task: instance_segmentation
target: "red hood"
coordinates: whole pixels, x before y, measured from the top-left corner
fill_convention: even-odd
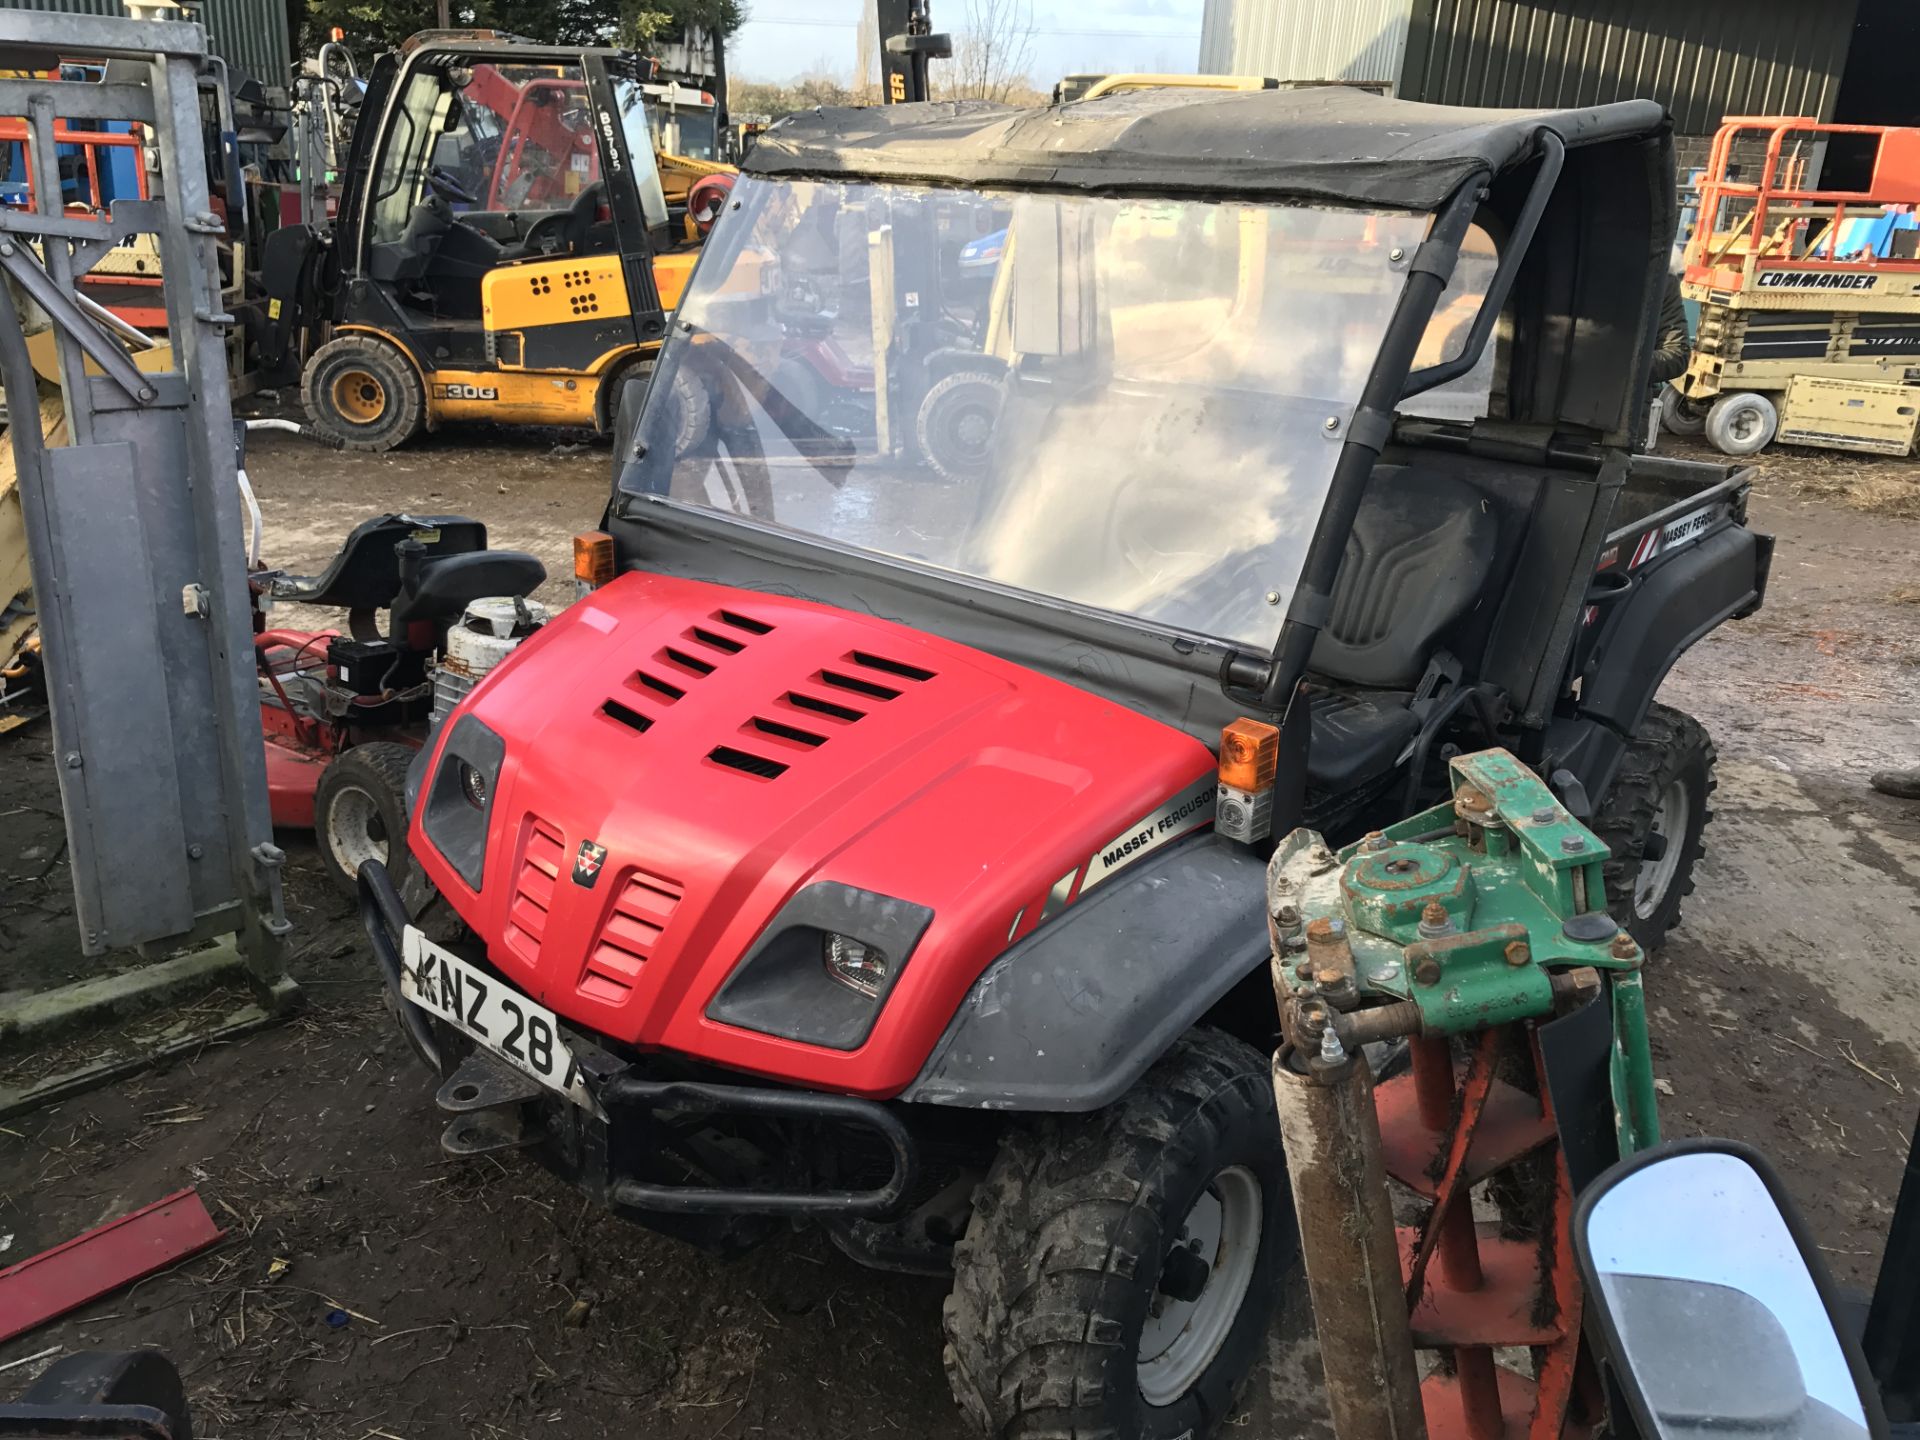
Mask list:
[[[506,754],[494,791],[482,894],[470,891],[414,825],[413,852],[507,978],[573,1022],[629,1044],[662,1047],[801,1083],[866,1095],[894,1094],[913,1078],[975,978],[999,953],[1096,878],[1134,857],[1137,823],[1179,792],[1208,790],[1215,758],[1192,737],[1100,698],[980,652],[893,624],[802,601],[634,572],[567,609],[476,690],[462,708],[503,739]],[[843,1053],[710,1021],[706,1005],[772,917],[802,885],[828,880],[928,907],[934,916],[863,1046]],[[574,859],[589,840],[607,849],[591,887],[574,882]],[[1195,799],[1160,838],[1211,823],[1212,805]]]

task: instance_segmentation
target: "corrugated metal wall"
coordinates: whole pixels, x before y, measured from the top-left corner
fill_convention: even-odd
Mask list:
[[[1288,81],[1338,80],[1397,83],[1402,67],[1411,0],[1207,0],[1204,12],[1199,69],[1206,73],[1260,74]]]
[[[268,86],[286,86],[291,58],[285,0],[205,0],[199,7],[201,23],[207,27],[213,52],[226,60],[231,69],[244,72]],[[118,16],[128,13],[120,0],[0,0],[6,7],[66,13]]]
[[[1565,107],[1637,97],[1658,99],[1674,112],[1676,130],[1683,135],[1708,134],[1726,114],[1806,114],[1830,119],[1854,26],[1857,0],[1413,0],[1400,94],[1439,103],[1512,107]]]

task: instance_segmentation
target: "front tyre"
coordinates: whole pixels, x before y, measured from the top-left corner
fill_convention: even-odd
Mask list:
[[[1267,1061],[1253,1049],[1216,1031],[1197,1030],[1184,1037],[1122,1099],[1096,1114],[1048,1117],[1008,1132],[955,1252],[955,1284],[945,1306],[946,1368],[957,1400],[975,1424],[990,1436],[1099,1435],[1124,1440],[1201,1440],[1224,1421],[1258,1357],[1282,1276],[1298,1249]]]
[[[1610,914],[1649,953],[1657,949],[1679,919],[1682,900],[1694,889],[1694,873],[1704,850],[1704,831],[1711,817],[1710,798],[1715,788],[1715,750],[1707,731],[1691,715],[1654,703],[1628,748],[1616,777],[1593,818],[1593,829],[1611,852],[1604,871]]]
[[[1771,443],[1778,431],[1778,412],[1773,402],[1764,395],[1752,391],[1721,395],[1708,410],[1704,426],[1706,437],[1715,448],[1731,457],[1743,457],[1757,453]]]
[[[952,482],[971,482],[984,478],[990,466],[994,436],[1004,399],[1004,389],[1000,376],[990,371],[962,369],[941,379],[928,389],[916,413],[915,432],[919,450],[929,466],[942,477]]]
[[[315,836],[325,871],[336,887],[349,896],[358,895],[358,868],[370,858],[382,861],[397,886],[404,882],[407,870],[405,780],[414,752],[411,747],[395,742],[369,742],[342,752],[323,770],[315,791]]]
[[[368,335],[350,334],[323,345],[310,357],[302,378],[302,402],[313,428],[345,449],[381,453],[406,443],[423,428],[425,417],[425,397],[421,382],[409,361],[391,344]]]

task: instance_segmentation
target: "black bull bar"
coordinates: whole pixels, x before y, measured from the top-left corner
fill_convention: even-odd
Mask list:
[[[658,1213],[834,1217],[844,1219],[886,1219],[900,1214],[920,1172],[918,1144],[894,1108],[877,1101],[811,1091],[676,1078],[650,1078],[634,1064],[614,1062],[610,1067],[584,1067],[588,1089],[607,1114],[605,1122],[579,1111],[578,1120],[612,1130],[667,1115],[743,1115],[775,1120],[833,1122],[873,1132],[888,1151],[893,1171],[877,1189],[790,1190],[677,1184],[632,1176],[612,1176],[605,1192],[610,1204]],[[403,936],[409,924],[405,905],[383,863],[369,859],[358,870],[358,907],[379,968],[409,1041],[437,1072],[446,1072],[436,1031],[424,1011],[404,995],[401,985]],[[546,1103],[578,1110],[556,1094]]]

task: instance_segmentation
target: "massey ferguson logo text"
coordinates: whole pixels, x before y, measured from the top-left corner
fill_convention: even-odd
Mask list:
[[[1761,288],[1782,288],[1820,290],[1862,291],[1875,288],[1879,276],[1870,274],[1843,274],[1800,272],[1769,271],[1761,273],[1758,283]]]
[[[1109,848],[1099,857],[1101,866],[1109,870],[1156,841],[1167,836],[1202,810],[1214,797],[1210,787],[1205,793],[1194,794],[1170,807],[1163,813],[1143,821],[1140,829]]]
[[[608,853],[605,846],[589,840],[580,844],[572,872],[574,883],[592,889],[603,866]]]

